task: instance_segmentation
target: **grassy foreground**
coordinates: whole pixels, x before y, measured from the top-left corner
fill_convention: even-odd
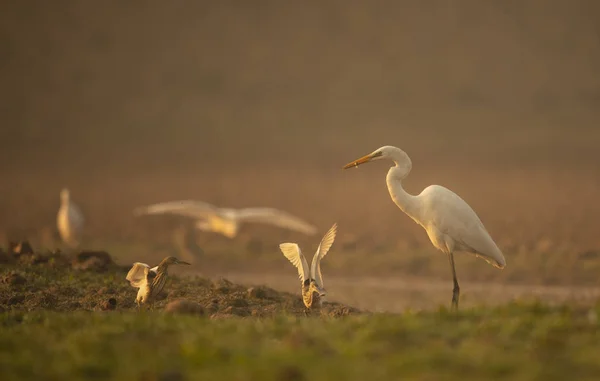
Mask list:
[[[594,313],[600,310],[582,311],[536,305],[514,305],[495,309],[467,310],[455,315],[446,311],[397,315],[362,315],[339,318],[305,318],[283,315],[267,318],[248,318],[234,317],[223,319],[156,312],[141,314],[130,312],[6,312],[0,315],[0,365],[3,380],[70,380],[83,379],[106,380],[309,380],[385,380],[406,378],[424,380],[597,380],[600,375],[600,339]]]
[[[597,321],[600,305],[593,308],[514,303],[497,308],[465,309],[453,314],[444,308],[433,312],[406,312],[400,315],[366,313],[335,303],[327,303],[321,313],[306,317],[299,296],[265,288],[249,288],[223,280],[172,277],[154,311],[136,312],[133,301],[135,292],[124,279],[126,269],[112,264],[109,255],[82,253],[72,258],[56,254],[26,254],[4,253],[4,263],[0,268],[0,379],[4,381],[19,380],[157,380],[166,381],[189,380],[395,380],[408,378],[412,380],[600,380],[600,340]],[[197,306],[192,310],[168,309],[177,298]]]

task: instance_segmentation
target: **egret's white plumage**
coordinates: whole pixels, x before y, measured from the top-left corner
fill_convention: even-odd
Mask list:
[[[219,233],[230,238],[236,237],[241,223],[253,222],[269,224],[310,235],[316,233],[316,228],[312,225],[288,213],[272,208],[246,208],[242,209],[224,208],[220,208],[204,202],[189,200],[182,200],[154,204],[147,206],[136,208],[133,215],[166,214],[176,214],[192,218],[196,220],[196,227],[201,230]]]
[[[164,259],[158,266],[151,268],[147,264],[139,262],[135,262],[126,276],[126,278],[134,288],[138,288],[138,292],[136,297],[136,301],[138,308],[143,304],[149,303],[152,304],[155,296],[158,295],[165,285],[169,265],[178,264],[190,265],[190,263],[178,260],[177,258],[170,256]]]
[[[302,288],[302,295],[305,306],[310,309],[316,303],[320,306],[322,298],[326,295],[321,271],[320,263],[323,258],[328,252],[332,245],[335,239],[337,231],[337,224],[335,222],[322,239],[312,260],[311,266],[309,267],[305,257],[302,253],[298,244],[294,243],[283,243],[279,245],[280,249],[284,255],[297,269]]]
[[[388,172],[386,179],[388,190],[393,201],[400,209],[425,229],[434,247],[449,255],[454,284],[453,298],[452,303],[454,308],[458,307],[459,287],[455,271],[453,252],[458,251],[465,251],[484,259],[496,267],[501,269],[505,267],[506,263],[504,256],[493,240],[474,210],[461,198],[455,193],[444,187],[437,185],[428,186],[418,195],[411,195],[402,188],[402,181],[410,172],[412,168],[412,163],[408,155],[399,148],[391,146],[384,146],[346,165],[344,169],[355,167],[361,164],[380,159],[390,159],[394,164]]]
[[[60,236],[64,243],[73,248],[75,248],[80,245],[85,220],[79,207],[70,200],[70,191],[65,187],[60,193],[61,204],[57,216],[57,228]]]
[[[136,302],[138,305],[145,302],[145,298],[148,293],[148,273],[151,272],[156,273],[158,266],[152,268],[148,265],[144,263],[139,262],[135,262],[132,267],[127,274],[126,279],[130,282],[131,286],[139,289],[136,299]]]

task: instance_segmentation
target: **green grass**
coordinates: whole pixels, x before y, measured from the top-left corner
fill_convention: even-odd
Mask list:
[[[111,312],[103,313],[78,311],[69,313],[43,311],[23,312],[6,312],[0,315],[0,366],[3,380],[73,380],[77,379],[114,380],[290,380],[380,380],[401,379],[436,380],[597,380],[600,375],[600,340],[597,323],[589,317],[590,311],[579,311],[564,307],[549,307],[539,304],[512,304],[500,308],[467,310],[454,314],[443,309],[438,312],[349,316],[344,318],[307,318],[285,315],[265,319],[245,318],[211,319],[207,317],[158,313]]]
[[[378,314],[364,313],[336,303],[326,303],[320,313],[305,317],[299,295],[280,292],[264,287],[250,291],[246,286],[198,277],[171,277],[154,311],[135,312],[135,291],[124,279],[126,269],[113,265],[103,269],[81,270],[69,256],[36,254],[4,257],[9,261],[0,267],[0,377],[1,381],[22,380],[215,380],[387,380],[407,379],[416,380],[591,380],[600,380],[600,341],[597,318],[600,307],[552,306],[539,303],[512,303],[498,307],[464,309],[454,314],[445,308],[426,312],[407,311],[402,314]],[[166,306],[177,298],[200,304],[203,313],[165,313]],[[108,299],[114,299],[113,308],[105,307]]]

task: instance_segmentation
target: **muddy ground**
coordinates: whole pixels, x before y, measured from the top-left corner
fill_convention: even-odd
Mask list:
[[[100,251],[69,254],[58,252],[37,252],[18,246],[16,250],[1,251],[2,269],[0,275],[0,311],[34,311],[39,309],[58,311],[118,311],[137,310],[135,299],[137,292],[124,278],[130,267],[117,265],[108,253]],[[280,292],[265,286],[250,287],[234,283],[222,277],[212,280],[198,276],[181,278],[176,275],[177,269],[171,268],[171,274],[164,289],[158,296],[151,309],[177,313],[205,315],[215,318],[234,316],[268,317],[283,313],[301,316],[325,316],[336,317],[359,313],[358,309],[327,301],[321,307],[307,311],[299,297],[290,293]],[[143,306],[144,312],[150,307]]]

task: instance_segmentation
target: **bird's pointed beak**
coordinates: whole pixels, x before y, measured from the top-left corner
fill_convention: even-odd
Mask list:
[[[357,167],[357,166],[368,162],[373,158],[373,154],[371,153],[349,163],[344,166],[343,169],[349,169],[347,168]]]
[[[190,265],[192,264],[184,261],[180,261],[180,259],[177,263],[177,264]]]

